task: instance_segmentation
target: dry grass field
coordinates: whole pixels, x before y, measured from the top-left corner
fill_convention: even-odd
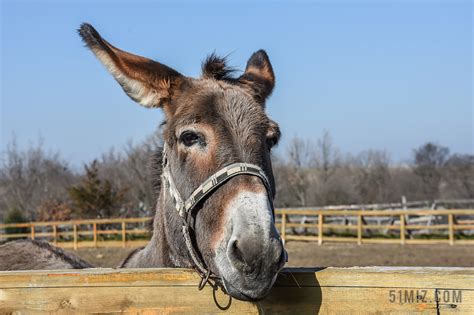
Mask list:
[[[289,259],[287,266],[300,267],[329,266],[338,267],[361,266],[429,266],[474,267],[474,246],[464,245],[451,246],[447,245],[391,245],[373,244],[359,245],[351,244],[327,243],[320,246],[312,242],[293,242],[286,243]],[[105,248],[103,249],[80,249],[76,252],[79,256],[98,267],[116,267],[119,263],[132,250],[119,248]]]

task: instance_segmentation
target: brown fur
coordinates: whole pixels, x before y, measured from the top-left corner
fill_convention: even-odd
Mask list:
[[[31,240],[20,240],[0,245],[0,270],[32,270],[55,269],[75,269],[92,268],[94,267],[78,257],[69,253],[64,252],[63,250],[53,246],[46,242]]]

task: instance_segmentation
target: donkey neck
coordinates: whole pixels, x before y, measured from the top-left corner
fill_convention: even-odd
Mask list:
[[[186,250],[183,236],[181,232],[181,228],[182,224],[179,217],[177,216],[175,208],[168,193],[162,185],[156,208],[156,211],[153,223],[153,235],[149,243],[141,250],[131,257],[126,265],[128,267],[150,268],[153,267],[171,267],[192,268],[191,260]]]

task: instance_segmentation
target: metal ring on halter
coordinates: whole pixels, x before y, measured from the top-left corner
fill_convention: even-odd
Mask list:
[[[229,296],[228,304],[225,306],[221,306],[217,300],[216,295],[216,293],[219,287],[217,285],[213,287],[213,297],[215,304],[219,309],[224,311],[230,308],[232,301],[232,296],[228,295],[225,291],[223,291],[225,294]]]
[[[201,280],[198,286],[198,289],[201,290],[202,290],[209,281],[209,278],[211,273],[210,269],[208,269],[207,274],[203,275],[201,275]]]

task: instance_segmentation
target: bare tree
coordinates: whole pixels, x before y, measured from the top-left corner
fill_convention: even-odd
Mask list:
[[[104,154],[98,166],[102,175],[110,180],[118,187],[127,190],[127,192],[124,197],[121,216],[148,216],[152,214],[155,204],[157,198],[156,194],[159,190],[162,144],[162,140],[159,133],[155,133],[139,144],[134,144],[130,140],[122,152],[118,152],[111,150],[106,154]]]
[[[389,169],[390,159],[388,153],[381,151],[368,150],[361,153],[355,161],[356,167],[355,182],[355,186],[358,192],[360,198],[360,202],[365,204],[372,203],[382,203],[391,199],[390,193],[391,189],[391,177]]]
[[[442,174],[442,170],[449,154],[449,149],[434,143],[429,142],[414,150],[414,161],[413,172],[421,179],[424,195],[425,193],[425,198],[432,199],[440,198],[440,185]]]
[[[335,172],[339,156],[338,150],[334,148],[333,142],[330,133],[326,130],[324,130],[323,135],[317,142],[317,152],[315,160],[317,169],[319,169],[323,183],[327,183],[331,177]]]
[[[15,138],[7,146],[6,151],[2,153],[2,157],[0,171],[0,205],[3,209],[3,212],[14,208],[19,209],[28,220],[34,220],[36,216],[36,208],[46,199],[52,198],[65,199],[65,188],[74,182],[74,176],[67,163],[62,159],[58,153],[49,153],[44,151],[42,140],[35,145],[31,145],[25,150],[21,151],[18,147]]]
[[[295,137],[290,142],[287,151],[288,156],[287,179],[289,186],[289,193],[294,196],[294,205],[303,207],[308,205],[308,194],[310,190],[310,175],[308,171],[314,158],[314,150],[312,144],[299,138]]]
[[[341,170],[339,151],[334,147],[332,138],[330,134],[327,130],[324,130],[321,138],[317,140],[316,152],[314,160],[313,180],[312,191],[314,195],[314,202],[321,205],[326,205],[330,203],[338,202],[339,197],[342,196],[341,191],[341,187],[337,186],[342,183],[338,179],[337,172]]]
[[[419,176],[415,175],[410,165],[391,165],[390,170],[390,175],[392,180],[391,191],[391,198],[386,202],[398,202],[401,196],[405,196],[409,200],[421,200],[425,199],[425,194],[422,188],[423,184]]]
[[[444,198],[474,198],[474,155],[463,154],[465,155],[458,154],[454,154],[446,161],[443,173],[443,178],[444,184],[442,188]]]

